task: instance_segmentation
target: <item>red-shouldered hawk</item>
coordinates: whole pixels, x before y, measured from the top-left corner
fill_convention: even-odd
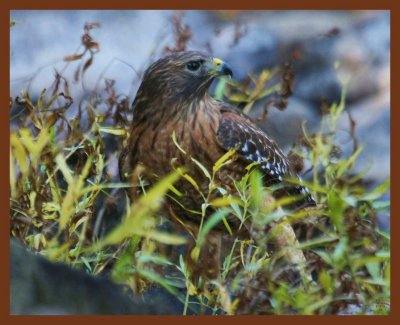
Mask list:
[[[240,181],[247,171],[246,167],[253,163],[262,173],[265,186],[280,184],[284,187],[275,192],[273,196],[294,195],[302,197],[296,206],[314,206],[315,202],[305,187],[287,182],[287,178],[298,177],[285,156],[273,140],[254,123],[248,116],[238,109],[222,101],[216,100],[208,94],[208,88],[216,77],[233,74],[231,68],[220,59],[210,57],[198,52],[182,52],[169,55],[153,63],[146,71],[133,104],[133,119],[128,146],[121,153],[119,164],[121,180],[138,184],[144,175],[148,184],[168,174],[178,166],[185,166],[188,173],[196,183],[196,187],[186,178],[182,178],[174,184],[179,193],[171,191],[168,195],[168,210],[171,217],[186,223],[186,229],[196,227],[202,221],[202,208],[206,197],[208,203],[222,194],[216,190],[209,194],[209,178],[193,159],[201,163],[207,170],[212,171],[216,161],[232,148],[237,152],[230,163],[225,165],[216,173],[214,181],[232,194],[236,193],[235,181]],[[255,241],[264,245],[265,232],[271,231],[272,237],[267,243],[279,250],[291,247],[291,251],[285,251],[285,263],[296,266],[305,265],[305,260],[292,227],[285,222],[273,221],[260,230],[254,230],[251,220],[245,222],[243,229],[241,220],[232,214],[225,218],[235,232],[246,230]],[[225,228],[222,221],[207,238],[207,245],[195,259],[189,254],[187,258],[192,274],[215,278],[219,273],[221,250],[221,234],[217,231]],[[213,212],[212,206],[208,205],[205,212],[207,219]],[[137,197],[138,191],[134,189],[130,192],[133,201]],[[270,198],[261,204],[271,204]],[[283,254],[276,254],[278,259]],[[275,227],[278,231],[272,231]]]
[[[235,160],[221,168],[216,175],[216,181],[223,185],[228,191],[235,192],[234,181],[239,181],[246,172],[246,168],[250,163],[257,162],[266,185],[280,183],[284,185],[285,193],[302,196],[302,205],[316,205],[306,188],[300,185],[294,185],[286,182],[286,178],[297,177],[288,160],[274,141],[253,122],[248,116],[238,109],[222,101],[216,100],[208,94],[208,88],[216,77],[233,74],[231,68],[221,60],[198,52],[182,52],[172,54],[160,59],[151,65],[146,71],[133,104],[133,118],[128,147],[123,150],[120,159],[120,172],[122,180],[127,180],[138,165],[144,168],[149,174],[162,177],[171,172],[174,167],[179,165],[186,166],[189,175],[194,178],[201,191],[207,198],[209,187],[209,180],[199,166],[192,161],[191,156],[211,171],[216,161],[230,149],[235,149],[237,154]],[[201,217],[198,213],[201,209],[205,199],[192,184],[184,178],[174,185],[183,195],[174,199],[174,193],[170,193],[170,204],[175,214],[183,220],[188,220],[199,224]],[[240,220],[233,216],[227,219],[234,228]],[[175,144],[172,136],[175,132],[176,141],[187,154],[185,155]],[[208,217],[212,212],[212,207],[207,207]],[[217,191],[212,193],[211,198],[221,194]]]

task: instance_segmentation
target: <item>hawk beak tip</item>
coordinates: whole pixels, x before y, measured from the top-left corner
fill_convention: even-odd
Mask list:
[[[230,66],[226,63],[220,59],[216,58],[213,58],[213,63],[214,67],[213,68],[216,73],[221,76],[229,76],[231,79],[233,76],[233,72]]]
[[[231,68],[228,64],[224,63],[219,67],[218,71],[220,75],[230,76],[228,77],[231,78],[233,77],[233,72]]]

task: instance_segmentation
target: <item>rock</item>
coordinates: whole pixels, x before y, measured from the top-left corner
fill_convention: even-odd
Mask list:
[[[310,133],[315,131],[319,126],[320,117],[315,112],[311,105],[298,98],[289,98],[288,105],[286,109],[282,111],[279,110],[274,107],[269,107],[268,112],[268,118],[266,122],[260,122],[259,124],[263,130],[273,138],[281,148],[284,148],[286,152],[298,137],[303,135],[302,127],[302,123],[306,122],[306,128]],[[264,103],[257,103],[254,107],[250,114],[253,118],[258,117],[262,114]]]
[[[389,12],[383,12],[382,14],[370,17],[366,17],[355,24],[353,28],[346,32],[338,38],[334,45],[333,52],[340,63],[338,74],[340,79],[344,80],[348,78],[351,80],[347,90],[347,99],[352,102],[363,99],[376,93],[384,87],[389,88],[390,76],[389,72],[390,68],[390,16]]]
[[[238,80],[242,80],[246,78],[249,72],[257,73],[261,70],[267,67],[272,67],[278,60],[277,55],[278,40],[275,35],[268,30],[262,30],[253,24],[249,24],[247,27],[247,32],[242,36],[238,42],[234,45],[235,26],[231,24],[220,31],[219,36],[211,36],[211,40],[210,43],[212,48],[215,49],[215,55],[222,58],[232,66],[234,70],[234,78]]]
[[[390,94],[387,92],[368,97],[368,98],[356,105],[349,105],[347,109],[350,111],[353,119],[356,123],[355,130],[355,135],[359,142],[364,148],[357,161],[354,172],[358,173],[368,170],[364,178],[372,181],[372,185],[376,186],[390,176]],[[353,146],[349,132],[349,120],[346,112],[339,121],[338,126],[339,144],[342,148],[343,154],[347,156],[351,154]]]
[[[12,238],[11,243],[11,259],[10,272],[11,276],[10,291],[10,314],[15,315],[38,314],[65,315],[119,314],[151,315],[180,314],[183,310],[169,303],[170,298],[162,301],[155,296],[152,297],[154,303],[149,303],[131,299],[124,291],[122,286],[116,285],[106,278],[90,276],[84,272],[72,269],[65,265],[58,263],[53,263],[40,256],[33,254]]]

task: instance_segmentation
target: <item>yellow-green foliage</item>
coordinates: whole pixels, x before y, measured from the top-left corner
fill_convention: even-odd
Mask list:
[[[107,99],[100,95],[83,101],[76,117],[70,120],[65,115],[72,103],[72,98],[65,92],[44,90],[37,101],[33,102],[25,91],[17,101],[24,111],[12,119],[13,126],[10,136],[10,187],[11,223],[10,234],[50,259],[60,261],[95,274],[109,274],[116,281],[128,285],[134,292],[143,292],[152,284],[160,285],[182,301],[184,314],[194,309],[212,313],[319,314],[336,313],[351,303],[360,305],[360,313],[388,313],[390,278],[389,235],[378,230],[376,223],[377,210],[387,211],[390,203],[378,200],[389,188],[389,180],[369,192],[362,186],[362,175],[351,173],[362,147],[356,148],[351,156],[334,159],[336,123],[345,109],[345,95],[339,104],[333,104],[323,118],[320,132],[310,135],[304,126],[304,137],[300,143],[305,151],[297,147],[293,150],[312,163],[312,180],[307,183],[319,205],[316,211],[328,221],[312,225],[322,232],[317,238],[306,238],[299,243],[302,250],[320,258],[315,283],[302,286],[294,286],[288,281],[271,279],[269,272],[273,258],[267,251],[250,240],[233,237],[233,232],[226,220],[227,215],[233,215],[243,223],[248,220],[261,227],[285,214],[289,222],[298,223],[308,218],[308,212],[277,209],[292,202],[293,198],[283,197],[270,206],[261,206],[263,199],[271,194],[272,189],[264,187],[253,165],[248,167],[248,173],[236,186],[238,196],[231,196],[221,185],[215,182],[215,175],[221,167],[229,163],[235,154],[233,149],[218,160],[212,170],[207,170],[200,161],[193,160],[209,180],[209,194],[202,193],[202,211],[195,211],[201,221],[198,233],[171,233],[159,227],[162,217],[159,209],[169,190],[179,193],[173,184],[180,178],[184,178],[200,191],[193,177],[183,169],[177,169],[150,189],[136,202],[130,205],[128,201],[119,225],[100,238],[90,234],[97,217],[94,205],[101,193],[112,201],[114,195],[112,190],[129,188],[130,184],[112,182],[106,170],[109,160],[105,153],[104,135],[115,138],[120,145],[126,138],[125,126],[110,111],[130,102],[129,98],[108,106],[109,112],[101,112],[100,107]],[[219,280],[194,279],[182,254],[175,259],[165,252],[165,246],[185,244],[191,236],[196,243],[190,254],[195,261],[206,242],[207,234],[219,223],[224,224],[227,236],[231,238],[226,256],[220,266],[221,274]],[[244,110],[248,113],[256,101],[281,91],[281,83],[268,87],[273,72],[264,69],[258,76],[250,76],[250,86],[224,80],[217,85],[216,98],[226,97],[233,102],[245,103]],[[212,206],[216,212],[207,219],[204,211]],[[87,116],[89,128],[82,128],[82,116]],[[220,199],[210,200],[211,192],[220,192]],[[73,156],[77,157],[75,163],[70,162]]]

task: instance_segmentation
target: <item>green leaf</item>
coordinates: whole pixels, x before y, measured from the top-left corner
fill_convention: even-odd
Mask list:
[[[172,134],[172,139],[175,145],[182,153],[186,155],[187,154],[185,150],[178,144],[176,136],[175,129]]]
[[[209,172],[203,164],[202,164],[197,160],[193,158],[190,159],[202,170],[202,171],[205,176],[211,181],[212,178]]]
[[[334,287],[334,283],[332,278],[327,271],[328,270],[322,270],[319,275],[319,280],[321,284],[321,285],[328,294],[331,294],[333,291]]]
[[[69,185],[73,184],[74,180],[73,173],[69,167],[68,166],[63,155],[61,154],[60,154],[56,156],[55,161],[59,170],[61,171],[65,179]]]
[[[178,171],[174,171],[158,182],[148,191],[138,199],[136,203],[134,203],[129,212],[120,225],[111,231],[104,239],[93,245],[91,249],[97,250],[106,245],[110,245],[119,243],[125,239],[134,235],[145,236],[150,236],[152,239],[157,240],[171,242],[178,244],[182,243],[182,239],[172,238],[166,234],[161,236],[159,232],[149,229],[149,220],[150,222],[161,205],[165,194],[173,183],[177,181],[179,177]]]
[[[304,250],[305,249],[309,249],[315,247],[322,246],[324,245],[332,242],[338,240],[338,237],[335,236],[331,237],[333,236],[326,237],[328,236],[324,236],[320,237],[300,243],[300,248]]]
[[[106,133],[119,136],[125,136],[127,133],[125,129],[118,128],[112,127],[100,126],[99,129],[100,132]]]
[[[377,253],[373,256],[369,256],[361,258],[355,258],[352,262],[354,269],[357,270],[365,265],[368,269],[368,265],[370,265],[371,269],[371,274],[377,270],[373,270],[374,266],[376,269],[376,265],[378,265],[383,262],[389,261],[390,259],[390,252],[385,252],[388,254],[384,254],[380,255]]]
[[[88,157],[82,171],[78,177],[73,178],[71,174],[69,174],[69,169],[66,164],[64,157],[61,155],[56,156],[56,161],[61,170],[64,170],[63,174],[66,178],[68,182],[68,188],[67,193],[64,198],[61,207],[60,217],[59,221],[60,225],[60,230],[64,229],[73,214],[75,210],[75,204],[82,195],[82,189],[84,185],[84,182],[90,170],[92,163],[92,156]]]
[[[200,232],[198,237],[197,246],[201,247],[203,245],[207,235],[214,227],[228,215],[230,211],[226,209],[220,209],[222,210],[218,210],[210,216],[202,228]]]
[[[15,133],[12,133],[10,137],[10,142],[12,149],[12,153],[18,164],[21,171],[24,175],[26,174],[28,170],[27,155],[26,151],[22,143]]]
[[[236,150],[235,149],[231,149],[228,151],[216,161],[213,167],[213,174],[214,174],[223,166],[231,162],[229,159],[236,154]]]
[[[320,256],[324,262],[328,264],[328,265],[332,265],[333,264],[333,260],[331,255],[327,252],[321,249],[317,249],[319,250],[313,250],[313,252]]]
[[[81,260],[89,271],[90,272],[92,272],[92,268],[89,262],[85,257],[81,256],[80,258]]]
[[[351,157],[346,160],[344,160],[342,164],[340,166],[337,172],[337,177],[341,177],[344,172],[350,170],[353,165],[354,167],[354,163],[357,158],[361,152],[362,152],[363,148],[361,145],[353,154]]]
[[[368,271],[374,280],[380,279],[381,277],[381,270],[380,263],[378,262],[368,262],[370,263],[366,263],[366,268],[367,266]]]
[[[328,199],[329,215],[335,226],[338,230],[340,233],[342,230],[344,211],[346,206],[345,202],[341,196],[340,194],[333,190],[331,190],[328,194]]]
[[[138,273],[145,278],[146,278],[151,281],[157,283],[163,287],[170,293],[179,299],[179,300],[184,301],[181,296],[179,292],[163,277],[156,273],[146,269],[144,270],[137,270]]]
[[[144,237],[150,238],[161,243],[167,244],[170,245],[181,245],[186,243],[188,241],[183,237],[171,234],[164,232],[154,231],[150,231],[150,232],[145,230],[141,233],[142,232],[138,231],[138,234],[140,234]]]
[[[220,78],[215,89],[214,98],[218,100],[222,100],[224,98],[224,94],[227,83],[227,79],[223,78]]]
[[[391,209],[390,208],[390,201],[373,201],[372,203],[372,207],[377,210],[379,211],[383,211]]]
[[[339,241],[338,245],[336,247],[332,256],[335,261],[338,261],[342,259],[344,255],[348,248],[348,237],[342,237]]]
[[[263,177],[260,171],[256,169],[251,172],[250,177],[250,188],[252,200],[251,201],[252,205],[258,210],[261,206],[263,195]]]
[[[138,254],[136,254],[137,261],[141,263],[146,263],[151,262],[160,265],[172,265],[172,263],[165,257],[161,255],[153,253],[152,254],[148,254],[141,251],[138,252]]]
[[[363,197],[363,200],[370,200],[372,201],[380,197],[388,191],[390,187],[390,179],[389,177],[386,181],[381,184],[374,189]]]

